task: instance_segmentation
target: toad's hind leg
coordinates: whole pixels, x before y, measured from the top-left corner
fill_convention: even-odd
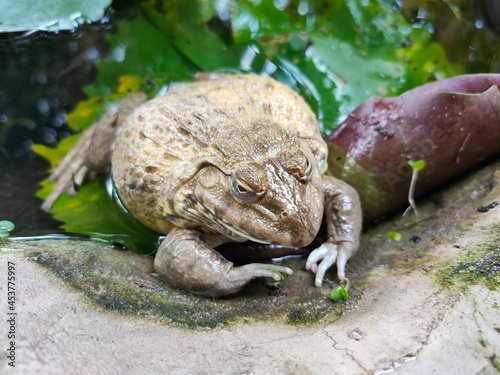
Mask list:
[[[42,205],[42,209],[49,211],[54,203],[63,192],[69,189],[74,192],[90,172],[98,172],[104,170],[110,165],[111,161],[112,145],[119,129],[128,115],[130,115],[134,109],[147,100],[146,94],[140,93],[136,93],[127,97],[115,107],[109,111],[82,134],[74,146],[57,166],[47,180],[57,183]]]
[[[217,233],[204,232],[199,230],[193,229],[174,228],[168,234],[158,250],[154,263],[156,272],[164,279],[173,285],[196,294],[214,297],[220,297],[234,293],[239,290],[250,281],[256,278],[265,277],[279,281],[281,278],[280,273],[289,275],[293,273],[290,268],[268,264],[259,264],[255,263],[237,267],[223,257],[213,248],[227,241],[225,237]]]

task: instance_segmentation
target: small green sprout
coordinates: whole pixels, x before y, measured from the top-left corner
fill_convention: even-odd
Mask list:
[[[348,279],[346,279],[345,288],[343,285],[339,285],[333,289],[330,296],[331,296],[332,300],[337,301],[346,301],[349,299],[348,290],[350,286],[350,283]]]
[[[5,238],[9,237],[11,231],[15,229],[15,225],[10,221],[6,220],[2,220],[1,222],[0,220],[0,237],[4,245],[6,245],[5,240]]]
[[[419,160],[415,161],[409,160],[408,164],[412,169],[412,174],[409,191],[408,196],[408,201],[410,205],[403,214],[404,217],[412,208],[414,210],[416,217],[418,214],[414,197],[415,188],[418,176],[418,172],[425,168],[426,164],[424,160]]]
[[[275,273],[279,275],[280,280],[276,281],[275,280],[267,282],[266,284],[267,286],[276,288],[279,287],[279,286],[284,279],[284,277],[282,273],[276,270],[271,270]]]
[[[426,164],[424,160],[410,161],[412,160],[408,161],[408,165],[410,165],[411,166],[413,170],[420,171],[424,169]]]
[[[392,232],[387,233],[387,238],[388,238],[393,241],[397,242],[401,241],[402,237],[400,233],[395,231],[390,231]]]

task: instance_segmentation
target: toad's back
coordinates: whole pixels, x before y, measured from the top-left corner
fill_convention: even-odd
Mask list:
[[[166,218],[172,214],[161,200],[162,194],[174,184],[181,184],[193,174],[200,165],[215,159],[220,169],[245,160],[257,161],[267,153],[277,152],[287,144],[281,140],[291,133],[307,144],[318,159],[322,159],[326,154],[326,148],[313,113],[301,97],[286,86],[269,78],[252,75],[214,75],[208,79],[192,83],[178,84],[170,87],[165,95],[155,98],[141,106],[127,119],[116,141],[112,162],[113,176],[120,197],[127,208],[148,225],[163,233],[167,233],[173,225]]]

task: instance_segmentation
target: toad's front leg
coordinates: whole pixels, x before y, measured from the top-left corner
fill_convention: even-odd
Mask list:
[[[345,267],[348,260],[358,249],[362,223],[362,217],[360,201],[357,192],[350,186],[344,182],[329,176],[324,176],[324,182],[325,200],[324,213],[326,221],[328,240],[318,248],[312,251],[307,260],[306,267],[316,273],[315,284],[317,287],[321,287],[325,272],[333,265],[337,263],[337,273],[340,281],[345,281]]]
[[[291,275],[293,271],[289,268],[270,264],[252,264],[236,267],[212,248],[228,241],[227,238],[219,234],[193,229],[174,228],[168,234],[158,249],[154,264],[156,272],[164,279],[173,285],[196,294],[214,297],[222,297],[236,292],[254,278],[265,277],[280,281],[279,273]]]

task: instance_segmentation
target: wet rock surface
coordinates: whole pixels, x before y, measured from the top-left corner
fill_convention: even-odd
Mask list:
[[[283,262],[296,272],[277,287],[266,286],[265,282],[253,283],[236,296],[219,300],[197,297],[169,287],[154,274],[152,259],[87,241],[51,241],[33,242],[9,241],[0,248],[2,316],[7,316],[7,265],[10,261],[16,265],[16,308],[15,369],[4,356],[0,357],[0,373],[18,374],[50,373],[55,374],[170,373],[271,374],[285,373],[318,374],[323,373],[354,374],[395,372],[404,374],[431,373],[497,373],[500,368],[500,206],[492,204],[500,201],[500,160],[496,160],[430,196],[418,200],[419,215],[395,216],[365,229],[361,249],[347,266],[351,284],[349,302],[333,302],[328,295],[334,283],[321,290],[312,287],[312,275],[303,270],[304,259],[288,259]],[[2,348],[6,345],[9,326],[2,323],[0,330]],[[386,237],[389,231],[398,231],[403,238],[396,243]],[[334,268],[328,275],[334,281]]]

